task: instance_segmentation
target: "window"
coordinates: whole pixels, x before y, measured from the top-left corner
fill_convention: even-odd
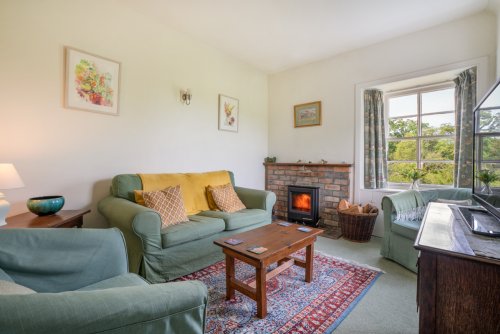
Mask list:
[[[476,136],[477,144],[476,142],[477,166],[478,170],[482,170],[484,169],[496,171],[498,174],[500,171],[500,107],[496,106],[491,106],[483,104],[478,116],[479,120],[476,126]],[[491,184],[492,187],[500,187],[500,180]]]
[[[388,115],[387,143],[388,171],[388,178],[390,183],[408,183],[412,181],[403,175],[405,170],[416,168],[425,170],[426,174],[421,181],[422,184],[453,185],[455,136],[455,110],[454,85],[450,83],[445,85],[421,88],[391,93],[386,95],[386,103]]]

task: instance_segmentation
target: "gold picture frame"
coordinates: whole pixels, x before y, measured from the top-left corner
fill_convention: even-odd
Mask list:
[[[294,128],[300,127],[317,126],[321,125],[321,101],[317,101],[313,102],[296,105],[294,107]]]

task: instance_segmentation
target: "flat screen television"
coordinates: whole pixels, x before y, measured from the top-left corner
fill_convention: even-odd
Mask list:
[[[474,142],[473,187],[472,192],[473,199],[481,206],[469,208],[463,207],[459,208],[461,214],[467,224],[474,233],[495,237],[500,237],[500,78],[479,102],[474,110]],[[492,174],[497,175],[498,179],[487,183]]]

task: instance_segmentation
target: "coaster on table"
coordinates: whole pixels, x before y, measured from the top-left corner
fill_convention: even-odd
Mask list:
[[[230,238],[232,239],[228,239],[224,241],[226,243],[232,245],[237,245],[243,243],[243,240],[238,239],[234,239]]]
[[[263,247],[259,246],[261,247],[252,247],[247,249],[248,251],[258,254],[260,254],[268,250],[266,249],[268,248]]]
[[[285,226],[286,227],[292,225],[291,223],[287,222],[282,222],[278,223],[278,225]]]
[[[305,227],[300,227],[296,229],[303,232],[308,232],[313,231],[309,228]]]

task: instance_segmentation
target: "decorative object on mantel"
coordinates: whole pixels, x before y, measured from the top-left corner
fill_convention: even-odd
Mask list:
[[[296,163],[302,163],[302,160],[299,159],[299,161],[298,159]]]
[[[219,94],[219,111],[218,115],[219,121],[219,130],[235,132],[238,132],[239,114],[239,100],[234,98]]]
[[[39,216],[43,216],[50,215],[54,214],[61,210],[64,205],[65,201],[64,196],[47,196],[35,197],[28,199],[27,204],[28,209],[33,213]]]
[[[0,163],[0,189],[14,189],[24,187],[24,184],[13,164],[9,163]],[[5,198],[4,194],[0,192],[0,226],[6,225],[5,218],[10,208],[10,204]]]
[[[366,242],[370,240],[378,213],[378,208],[370,204],[362,206],[354,204],[352,206],[348,201],[343,199],[339,203],[337,209],[339,217],[342,234],[345,239],[358,242]]]
[[[264,160],[265,163],[276,163],[277,159],[276,157],[266,157]]]
[[[294,106],[294,127],[300,127],[317,126],[321,125],[321,101],[314,102],[306,103]]]
[[[191,101],[192,95],[189,89],[185,89],[180,91],[180,96],[181,102],[189,106]]]
[[[329,162],[323,159],[321,159],[320,162],[322,164],[326,164]]]
[[[86,52],[65,46],[66,57],[65,76],[65,107],[69,108],[102,113],[110,115],[118,115],[119,90],[120,70],[120,63],[109,59],[90,54]]]

